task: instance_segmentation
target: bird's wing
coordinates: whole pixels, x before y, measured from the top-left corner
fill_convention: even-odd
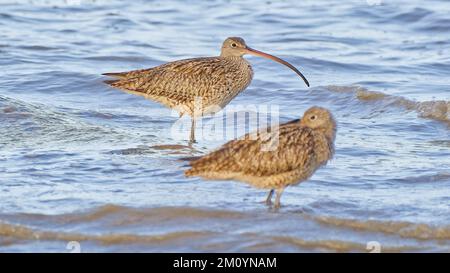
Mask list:
[[[172,62],[150,69],[138,71],[131,71],[125,78],[116,80],[106,81],[109,85],[131,93],[146,96],[152,99],[158,100],[160,98],[179,104],[189,101],[193,101],[197,97],[202,97],[208,94],[214,95],[213,92],[222,92],[227,88],[227,83],[230,79],[226,77],[228,70],[237,69],[230,66],[224,65],[224,58],[212,57],[200,58],[189,59]]]
[[[192,169],[187,172],[187,174],[195,175],[204,171],[219,171],[238,172],[251,175],[264,176],[286,172],[300,168],[306,168],[309,164],[315,160],[314,147],[314,139],[312,129],[298,125],[290,124],[283,124],[269,137],[265,134],[261,134],[254,140],[250,133],[241,139],[234,140],[227,143],[217,150],[195,161],[191,162]],[[276,135],[276,131],[279,131],[279,136]]]

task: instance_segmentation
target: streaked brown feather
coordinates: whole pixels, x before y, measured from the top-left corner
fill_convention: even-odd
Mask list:
[[[193,110],[193,104],[196,98],[201,98],[203,106],[203,108],[213,105],[224,107],[231,99],[248,86],[252,78],[253,73],[250,66],[246,60],[241,57],[205,57],[176,61],[168,63],[149,69],[137,70],[128,72],[114,73],[107,73],[120,79],[105,82],[111,86],[125,91],[131,93],[141,95],[161,103],[171,108],[178,105],[182,105],[189,109],[188,114],[192,115]]]
[[[242,139],[230,141],[218,150],[207,155],[191,163],[193,169],[187,172],[188,176],[205,170],[210,171],[225,171],[240,172],[251,175],[264,176],[288,171],[306,166],[308,160],[312,160],[313,150],[313,138],[311,129],[307,128],[288,126],[280,126],[279,131],[279,144],[277,149],[273,151],[264,151],[263,145],[267,144],[270,140],[264,140],[261,136],[254,140],[248,135]]]
[[[298,120],[285,123],[277,127],[271,128],[270,133],[249,134],[239,139],[228,142],[217,150],[194,161],[190,162],[191,168],[185,172],[185,176],[199,176],[209,179],[234,179],[246,182],[260,188],[278,188],[299,183],[312,175],[316,169],[323,165],[334,155],[334,137],[335,123],[330,113],[330,122],[323,128],[331,128],[333,133],[330,137],[320,128],[315,129],[304,125]],[[278,144],[274,150],[267,150],[266,144],[278,137]],[[268,138],[267,134],[273,137]]]

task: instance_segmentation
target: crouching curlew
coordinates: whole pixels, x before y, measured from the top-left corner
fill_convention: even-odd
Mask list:
[[[287,186],[296,185],[312,176],[317,169],[327,163],[333,156],[336,127],[335,121],[332,115],[327,109],[319,107],[312,107],[306,111],[301,119],[292,121],[273,128],[267,133],[250,133],[239,139],[233,140],[225,144],[217,150],[190,162],[191,168],[185,171],[185,176],[197,176],[212,180],[238,180],[249,184],[255,187],[270,190],[266,201],[266,205],[272,205],[272,195],[276,189],[275,208],[279,208],[281,195]],[[275,141],[276,145],[272,150],[265,147],[271,141]]]

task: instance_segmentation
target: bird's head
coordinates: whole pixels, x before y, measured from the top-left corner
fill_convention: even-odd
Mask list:
[[[315,106],[308,109],[304,114],[300,122],[301,125],[308,127],[312,129],[322,131],[330,140],[334,140],[335,136],[336,128],[336,123],[333,116],[330,111],[324,108]]]
[[[287,66],[295,72],[304,80],[305,84],[309,87],[309,82],[299,70],[289,63],[275,56],[253,49],[247,46],[245,40],[239,37],[228,37],[223,43],[221,51],[221,57],[241,57],[246,54],[248,54],[265,58],[275,61]]]

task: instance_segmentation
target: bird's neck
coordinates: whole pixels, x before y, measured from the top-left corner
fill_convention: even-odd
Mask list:
[[[323,133],[329,142],[334,142],[336,133],[336,130],[334,126],[330,127],[325,130],[323,130]]]
[[[332,121],[332,125],[324,128],[318,128],[314,130],[317,135],[318,132],[318,138],[317,136],[315,145],[316,150],[321,151],[317,154],[319,155],[318,160],[321,164],[325,164],[328,160],[332,158],[334,154],[334,144],[336,133],[336,125],[333,119]]]
[[[321,164],[324,164],[333,157],[334,153],[334,138],[326,133],[325,133],[318,130],[314,132],[316,135],[314,147],[316,152],[318,162]]]
[[[234,60],[238,61],[243,60],[245,59],[241,56],[229,55],[225,53],[222,52],[220,56],[220,57],[225,58],[230,60]]]
[[[335,138],[336,134],[336,130],[337,126],[336,122],[332,116],[331,119],[329,123],[325,126],[321,128],[317,128],[316,130],[320,131],[326,137],[329,142],[334,143]]]

